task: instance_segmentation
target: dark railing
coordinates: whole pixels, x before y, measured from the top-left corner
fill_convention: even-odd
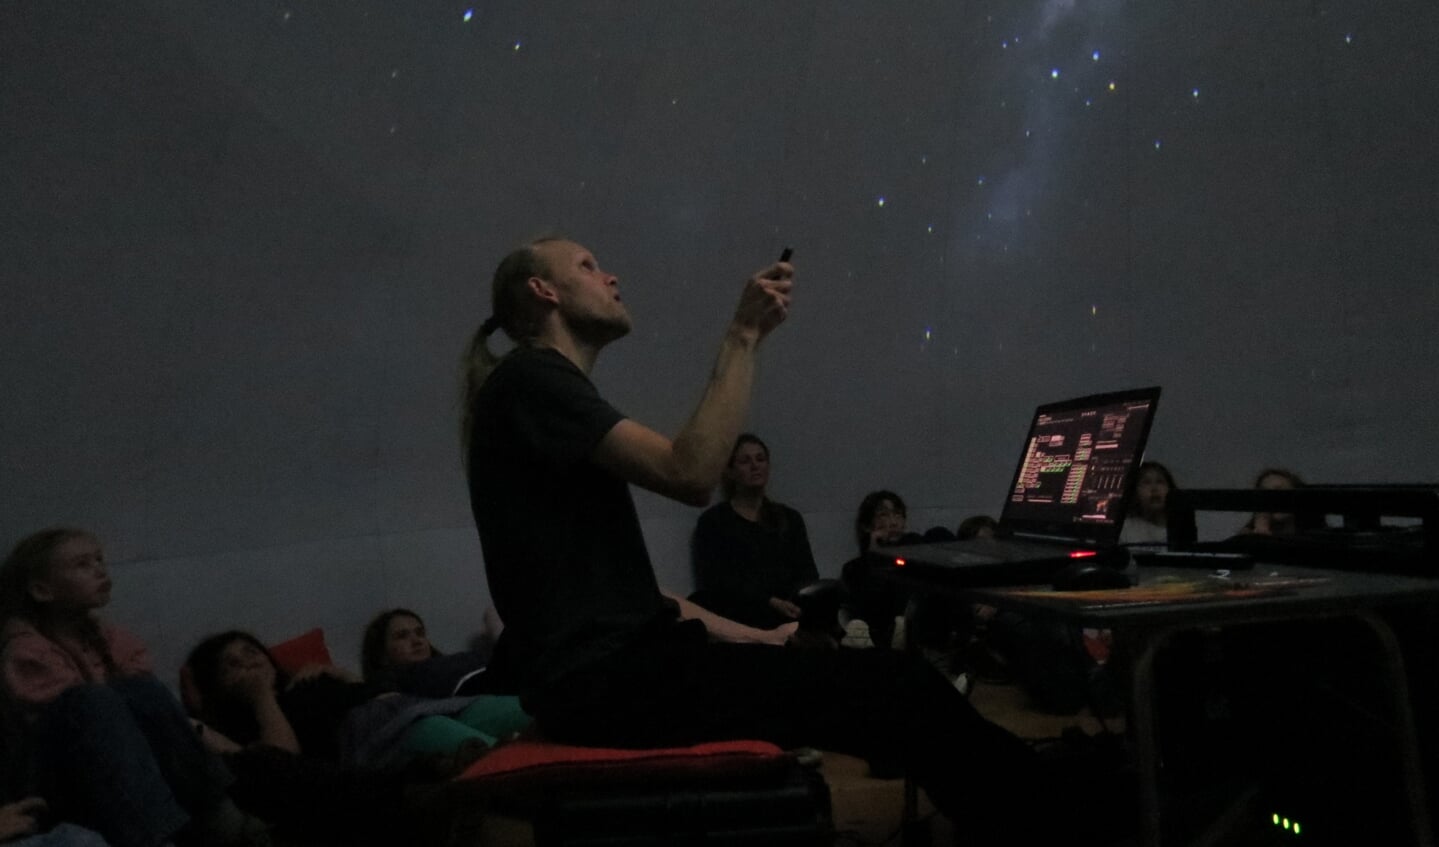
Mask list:
[[[1380,485],[1328,484],[1277,490],[1243,489],[1178,489],[1168,494],[1168,542],[1171,549],[1218,548],[1248,551],[1279,561],[1309,561],[1326,566],[1405,572],[1439,576],[1439,484],[1384,484]],[[1198,539],[1197,513],[1203,511],[1236,512],[1262,512],[1293,515],[1297,531],[1288,536],[1238,535],[1222,542],[1201,544]],[[1385,524],[1386,517],[1408,519],[1401,525]],[[1326,516],[1339,516],[1340,526],[1329,526]]]

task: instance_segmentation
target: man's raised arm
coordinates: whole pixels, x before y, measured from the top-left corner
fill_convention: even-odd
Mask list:
[[[633,484],[696,506],[706,505],[727,461],[734,439],[738,436],[749,407],[758,344],[787,317],[794,268],[786,261],[772,265],[747,280],[734,316],[727,329],[711,376],[695,411],[673,441],[634,420],[623,419],[608,432],[597,447],[594,457],[597,464]]]

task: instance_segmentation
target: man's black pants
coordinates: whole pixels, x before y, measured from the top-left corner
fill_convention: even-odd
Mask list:
[[[1034,808],[1035,802],[1053,803],[1054,793],[1044,784],[1030,748],[1008,732],[984,720],[945,678],[917,657],[884,650],[814,650],[706,642],[702,627],[691,622],[642,640],[570,676],[529,705],[547,736],[564,743],[617,747],[666,747],[729,739],[763,739],[787,748],[809,746],[900,764],[974,843],[1048,833],[1062,823]]]

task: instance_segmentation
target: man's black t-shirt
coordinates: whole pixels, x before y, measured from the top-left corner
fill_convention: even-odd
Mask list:
[[[521,347],[508,354],[486,380],[474,403],[468,472],[472,507],[480,537],[492,600],[505,626],[494,662],[505,663],[505,675],[516,677],[527,708],[565,675],[609,654],[635,638],[647,626],[677,618],[676,606],[660,594],[627,483],[595,465],[590,457],[601,440],[624,416],[602,399],[586,375],[558,351]]]

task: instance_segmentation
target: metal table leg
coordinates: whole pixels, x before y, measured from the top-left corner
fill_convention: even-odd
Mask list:
[[[1419,847],[1433,847],[1434,843],[1419,753],[1419,746],[1403,657],[1398,640],[1389,624],[1371,611],[1355,612],[1355,617],[1369,626],[1376,636],[1382,649],[1384,669],[1388,677],[1396,740],[1403,774],[1415,844]]]

